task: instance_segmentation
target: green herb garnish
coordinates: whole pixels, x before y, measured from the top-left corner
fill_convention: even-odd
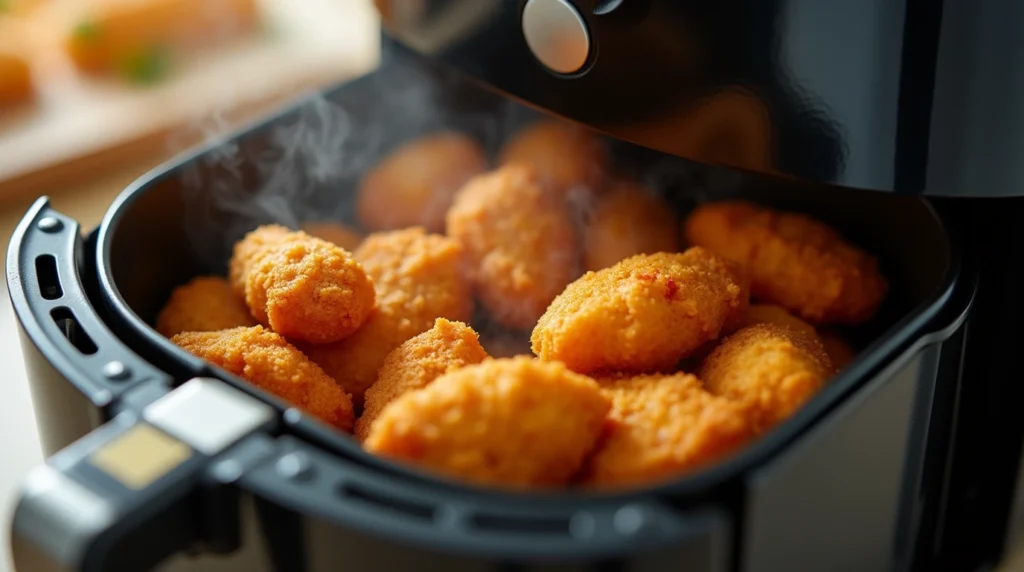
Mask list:
[[[99,37],[100,31],[99,27],[94,21],[87,20],[80,23],[74,28],[73,33],[74,38],[85,41],[91,41],[96,39]]]
[[[167,76],[170,66],[170,51],[162,46],[151,46],[143,50],[122,59],[119,63],[118,68],[121,74],[132,83],[143,85],[151,85],[159,82]]]
[[[0,14],[8,12],[12,9],[10,0],[0,0]]]

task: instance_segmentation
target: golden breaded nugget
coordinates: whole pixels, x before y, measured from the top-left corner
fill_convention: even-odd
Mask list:
[[[363,240],[363,235],[358,231],[350,226],[339,223],[327,221],[322,221],[318,222],[310,222],[303,224],[302,230],[312,236],[332,243],[350,252],[355,250]]]
[[[236,245],[230,266],[232,279],[236,291],[241,290],[252,313],[260,323],[267,324],[276,332],[293,339],[317,343],[328,343],[348,337],[359,328],[368,317],[375,304],[375,289],[363,268],[349,252],[329,242],[315,238],[303,232],[290,232],[276,225],[267,225],[252,231]]]
[[[837,232],[820,222],[801,214],[773,211],[741,200],[705,204],[694,211],[685,223],[684,232],[688,242],[740,263],[750,275],[752,296],[762,301],[777,304],[814,324],[838,323],[857,324],[870,319],[887,293],[888,286],[873,257],[846,242]]]
[[[574,226],[563,201],[541,189],[532,170],[523,166],[513,165],[473,178],[459,193],[447,217],[447,233],[466,250],[469,275],[480,301],[496,321],[509,328],[524,330],[532,327],[550,303],[578,273],[578,247]]]
[[[160,79],[170,53],[218,43],[241,35],[253,29],[260,18],[257,0],[93,0],[88,2],[65,3],[66,13],[62,13],[65,49],[72,62],[82,71],[93,72],[116,70],[137,81],[148,82]]]
[[[741,330],[725,339],[706,359],[698,375],[711,393],[749,404],[759,427],[766,429],[788,418],[820,390],[836,370],[818,339],[793,328],[772,324],[757,324]]]
[[[669,369],[710,340],[717,338],[727,320],[742,309],[742,290],[732,266],[704,249],[692,248],[683,253],[662,253],[634,256],[604,270],[588,273],[568,286],[552,303],[538,323],[531,336],[533,350],[541,359],[561,361],[576,372],[586,373],[596,371],[644,372]]]
[[[794,316],[781,306],[769,304],[751,304],[744,316],[731,332],[740,329],[760,323],[781,325],[791,327],[808,335],[818,336],[816,329],[806,322]]]
[[[599,436],[610,404],[592,379],[573,373],[560,364],[520,357],[508,359],[491,359],[447,373],[422,389],[406,393],[388,405],[377,419],[364,443],[365,450],[384,457],[410,463],[427,470],[477,483],[510,487],[557,486],[566,484],[577,471]]]
[[[671,375],[647,375],[598,380],[604,393],[612,402],[609,424],[595,454],[591,457],[583,474],[582,481],[585,486],[606,487],[649,484],[700,468],[734,451],[754,437],[755,430],[747,408],[741,404],[708,393],[694,375],[678,373]]]
[[[667,202],[639,185],[628,183],[622,183],[599,199],[584,228],[583,243],[584,267],[588,270],[598,270],[611,266],[624,259],[639,254],[653,254],[659,252],[677,252],[679,248],[679,231],[675,212]]]
[[[489,356],[480,344],[477,333],[464,323],[438,318],[433,328],[406,341],[389,354],[381,367],[377,381],[366,390],[363,412],[355,425],[355,436],[365,440],[373,423],[383,410],[385,406],[407,392],[425,387],[448,371],[481,362]]]
[[[858,353],[856,349],[837,333],[829,331],[823,331],[818,334],[823,347],[830,358],[837,371],[845,368],[849,363],[853,361]]]
[[[357,216],[363,226],[375,231],[392,230],[413,226],[422,226],[429,232],[444,233],[446,214],[457,192],[466,182],[486,169],[487,159],[479,143],[463,133],[445,131],[426,136],[404,144],[385,158],[365,176],[358,191]]]
[[[575,188],[596,189],[601,186],[608,170],[609,156],[604,144],[592,130],[575,124],[551,120],[544,120],[527,127],[508,140],[500,153],[499,162],[502,166],[520,164],[532,167],[544,187],[564,196]]]
[[[338,429],[350,432],[354,421],[353,406],[350,396],[324,372],[281,336],[260,326],[236,328],[214,332],[186,332],[174,336],[170,341],[190,353],[206,360],[290,403]]]
[[[157,318],[156,323],[156,330],[167,338],[183,332],[203,332],[253,326],[257,324],[242,298],[238,296],[230,283],[224,278],[212,276],[200,276],[174,289]]]
[[[423,228],[416,227],[410,229],[370,234],[354,254],[373,281],[377,294],[377,306],[360,329],[353,335],[337,343],[317,345],[307,344],[301,348],[352,395],[357,407],[362,407],[364,391],[377,380],[379,370],[388,354],[405,341],[431,328],[438,317],[454,321],[469,322],[473,308],[471,289],[462,271],[463,263],[463,249],[454,241],[441,235],[426,233]]]

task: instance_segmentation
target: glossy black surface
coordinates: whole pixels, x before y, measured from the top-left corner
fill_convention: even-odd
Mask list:
[[[636,143],[696,160],[858,188],[943,195],[996,196],[1023,194],[1024,113],[1015,94],[1024,88],[1024,63],[1013,55],[1024,49],[1024,38],[1013,30],[1024,17],[1024,4],[1017,2],[970,2],[966,0],[644,0],[640,1],[572,0],[588,24],[593,44],[591,62],[571,78],[547,72],[534,58],[523,39],[519,16],[524,0],[385,0],[385,27],[390,36],[423,53],[439,59],[515,97]]]

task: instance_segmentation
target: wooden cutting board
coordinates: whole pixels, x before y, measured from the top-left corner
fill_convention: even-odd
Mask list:
[[[263,32],[228,45],[212,48],[182,61],[165,81],[153,86],[134,86],[117,79],[84,78],[67,64],[48,63],[36,105],[0,117],[0,204],[20,197],[58,192],[61,188],[144,155],[164,150],[170,156],[267,112],[308,91],[371,71],[379,60],[379,17],[370,0],[260,0],[267,21]]]

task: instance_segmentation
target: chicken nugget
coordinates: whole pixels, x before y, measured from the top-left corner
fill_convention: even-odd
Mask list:
[[[320,368],[278,334],[258,326],[242,327],[212,332],[189,332],[178,334],[170,341],[188,352],[212,363],[307,412],[326,423],[344,431],[351,431],[354,419],[351,397]]]
[[[563,197],[576,188],[592,190],[600,187],[607,173],[610,160],[606,147],[594,131],[579,125],[561,121],[543,120],[523,129],[507,141],[499,155],[499,163],[504,166],[516,163],[533,167],[543,188],[553,191]]]
[[[361,328],[350,337],[332,344],[306,344],[301,347],[306,353],[351,394],[357,407],[362,407],[364,391],[377,380],[379,371],[387,355],[405,341],[431,328],[438,317],[454,321],[468,322],[472,314],[473,301],[469,284],[463,273],[463,250],[456,242],[442,235],[428,234],[422,227],[371,234],[353,254],[372,279],[377,293],[377,305]]]
[[[377,381],[366,390],[363,412],[355,425],[355,436],[365,440],[374,421],[388,404],[407,392],[425,387],[448,371],[482,362],[488,355],[480,343],[476,332],[464,323],[438,318],[433,328],[406,341],[389,354],[380,369]]]
[[[156,330],[167,338],[183,332],[202,332],[222,330],[238,327],[256,326],[257,322],[252,316],[243,299],[239,297],[227,279],[214,276],[200,276],[174,289],[156,319]]]
[[[711,393],[749,404],[756,422],[762,430],[784,421],[820,390],[835,371],[833,364],[816,336],[811,336],[790,327],[773,324],[757,324],[738,331],[724,340],[706,359],[698,375]]]
[[[302,230],[311,236],[325,240],[350,252],[356,249],[363,240],[363,235],[357,230],[347,225],[329,221],[319,221],[317,222],[308,222],[302,225]]]
[[[236,291],[241,290],[252,315],[261,323],[289,338],[317,343],[326,343],[343,339],[357,330],[368,317],[375,304],[375,288],[361,265],[343,248],[300,231],[294,233],[275,224],[257,228],[236,244],[231,262],[231,278]]]
[[[775,211],[742,201],[726,201],[702,205],[690,215],[684,226],[685,239],[692,245],[701,246],[741,264],[750,275],[752,297],[781,306],[813,324],[859,324],[871,318],[888,292],[887,282],[878,269],[876,259],[848,242],[830,227],[805,215]]]
[[[694,375],[678,373],[671,375],[646,375],[599,380],[603,394],[613,402],[608,425],[594,455],[589,460],[580,480],[585,486],[612,487],[647,484],[676,476],[704,466],[725,456],[751,440],[756,433],[747,406],[708,393]]]
[[[626,372],[662,371],[672,367],[707,342],[718,337],[725,323],[742,309],[742,290],[732,266],[699,246],[682,253],[660,253],[630,257],[607,269],[588,273],[568,286],[551,304],[539,321],[531,336],[532,349],[541,359],[561,361],[574,371],[585,373],[604,370]]]
[[[676,215],[671,206],[663,199],[637,184],[621,183],[599,199],[584,226],[583,237],[583,249],[584,267],[588,270],[600,270],[631,256],[639,254],[653,254],[659,252],[677,252],[680,246],[679,231]]]
[[[806,322],[794,316],[780,306],[769,304],[752,304],[739,322],[730,332],[761,323],[788,326],[813,337],[818,335],[816,329]]]
[[[467,181],[487,169],[487,159],[480,145],[469,136],[456,132],[445,131],[420,138],[404,144],[384,159],[365,176],[359,189],[356,208],[359,221],[366,228],[377,231],[392,230],[413,226],[422,226],[430,232],[444,232],[445,215],[456,193]]]
[[[542,190],[533,171],[527,167],[513,165],[473,178],[459,193],[447,217],[448,234],[462,245],[467,254],[468,273],[480,301],[496,321],[509,328],[524,330],[531,328],[550,303],[578,274],[579,253],[574,226],[563,201]]]
[[[840,335],[831,331],[821,331],[818,335],[823,347],[830,358],[837,371],[844,369],[851,362],[852,362],[858,353],[856,349]]]
[[[565,485],[578,470],[600,434],[610,405],[594,380],[571,372],[561,364],[522,357],[506,359],[491,359],[444,374],[425,388],[406,393],[388,405],[374,423],[364,443],[366,450],[384,457],[410,463],[427,470],[477,483],[509,487],[554,486]]]

